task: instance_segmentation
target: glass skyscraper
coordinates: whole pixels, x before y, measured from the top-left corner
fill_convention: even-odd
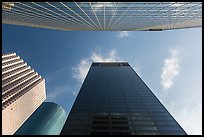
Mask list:
[[[152,92],[144,82],[137,74],[127,62],[110,62],[108,63],[96,62],[91,64],[92,65],[86,77],[63,128],[61,134],[62,135],[186,135],[186,132],[182,128]]]
[[[197,27],[202,27],[202,2],[2,2],[2,23],[36,27],[53,29],[64,30],[98,30],[102,31],[106,30],[115,31],[149,30],[166,30]]]
[[[30,116],[27,120],[17,131],[14,135],[59,135],[62,129],[66,119],[66,113],[64,109],[60,106],[52,102],[43,102],[39,108]]]
[[[29,117],[42,103],[46,98],[45,85],[45,79],[43,78],[36,72],[25,62],[18,56],[14,53],[10,53],[6,54],[2,54],[2,135],[10,135],[14,134],[17,130]]]

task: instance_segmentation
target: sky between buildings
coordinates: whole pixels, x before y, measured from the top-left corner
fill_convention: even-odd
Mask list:
[[[7,53],[14,52],[26,62],[46,80],[46,91],[47,97],[46,101],[54,102],[62,106],[68,114],[78,93],[92,61],[127,61],[132,66],[153,92],[188,134],[202,134],[202,49],[202,28],[182,29],[157,32],[139,31],[122,31],[64,31],[45,29],[2,24],[2,53]]]

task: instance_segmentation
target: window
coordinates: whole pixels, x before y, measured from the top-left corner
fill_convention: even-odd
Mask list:
[[[132,117],[133,120],[151,120],[151,117]]]
[[[148,132],[144,131],[146,132],[137,132],[137,135],[160,135],[160,133],[156,132]]]
[[[112,121],[112,124],[126,124],[124,125],[128,124],[128,121]]]
[[[131,132],[113,132],[112,135],[131,135]]]
[[[179,131],[180,129],[181,128],[177,125],[173,125],[175,126],[159,126],[159,130],[168,131]]]
[[[177,125],[175,121],[168,120],[164,120],[162,121],[161,121],[156,122],[160,125]]]
[[[110,133],[108,132],[92,132],[89,134],[94,135],[110,135]]]
[[[101,119],[102,120],[109,119],[109,117],[107,116],[94,116],[93,119],[99,119],[97,120]]]
[[[116,120],[127,120],[128,118],[124,116],[112,116],[111,119]]]
[[[110,128],[107,126],[92,126],[92,130],[108,130]]]
[[[109,124],[109,121],[92,121],[92,124]]]
[[[158,129],[154,126],[136,126],[136,128],[135,126],[136,130],[156,130]]]
[[[151,121],[147,121],[141,120],[143,121],[134,121],[132,122],[136,125],[153,125],[155,124]]]
[[[128,130],[131,129],[127,126],[112,126],[112,130]]]

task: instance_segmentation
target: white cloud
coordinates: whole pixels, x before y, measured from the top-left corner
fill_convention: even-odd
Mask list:
[[[53,101],[58,99],[59,97],[60,96],[64,94],[65,93],[69,93],[70,88],[69,87],[68,85],[62,85],[64,86],[59,86],[55,88],[48,92],[47,91],[47,96],[46,101]]]
[[[57,76],[58,78],[61,73],[62,75],[62,72],[66,71],[70,68],[68,67],[63,67],[65,68],[58,69],[58,70],[51,73],[45,76],[46,82],[50,81],[56,78]]]
[[[74,73],[73,71],[73,77],[77,79],[78,81],[83,82],[83,81],[85,78],[87,74],[92,62],[115,62],[120,60],[117,56],[117,52],[114,50],[110,50],[107,54],[103,55],[100,54],[102,53],[99,53],[93,52],[90,57],[86,58],[81,60],[79,64],[75,67],[73,69]]]
[[[130,36],[130,32],[126,31],[120,31],[118,35],[119,38],[129,37]]]
[[[92,7],[96,10],[97,10],[101,8],[103,9],[105,4],[105,7],[113,7],[115,5],[111,3],[113,2],[97,2],[93,4],[92,3]]]
[[[115,50],[111,50],[104,56],[99,53],[94,53],[96,52],[92,53],[91,58],[92,61],[98,62],[102,61],[100,62],[114,62],[118,60],[117,53]]]
[[[88,58],[84,59],[82,59],[78,65],[76,66],[78,67],[74,67],[73,70],[74,70],[73,77],[80,81],[80,82],[84,82],[83,81],[85,78],[89,68],[91,64],[91,60]]]
[[[198,102],[197,99],[193,98],[188,98],[178,101],[180,103],[171,103],[170,108],[169,108],[171,112],[174,116],[177,121],[181,126],[187,133],[189,135],[196,135],[200,134],[201,136],[202,126],[200,121],[202,121],[202,103]]]
[[[162,69],[162,72],[160,78],[161,76],[161,83],[164,89],[168,89],[173,85],[173,81],[174,77],[178,75],[179,74],[179,70],[178,55],[178,50],[176,49],[169,49],[170,55],[171,53],[170,57],[165,59],[164,61],[164,65]]]
[[[173,7],[179,7],[183,5],[182,3],[176,2],[170,2],[170,6]]]
[[[100,12],[104,13],[104,5],[105,7],[106,8],[113,7],[117,4],[114,2],[91,2],[91,5],[95,13],[96,12]],[[77,2],[77,4],[81,7],[87,7],[88,6],[89,8],[89,3]],[[90,11],[92,12],[91,8]],[[108,12],[107,10],[106,12]]]

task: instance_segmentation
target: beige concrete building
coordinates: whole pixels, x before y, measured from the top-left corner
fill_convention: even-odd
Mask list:
[[[10,135],[14,134],[17,130],[29,117],[42,103],[46,98],[45,85],[45,81],[42,77],[23,61],[20,57],[15,54],[17,53],[10,53],[8,54],[2,54],[2,134],[5,135]]]

